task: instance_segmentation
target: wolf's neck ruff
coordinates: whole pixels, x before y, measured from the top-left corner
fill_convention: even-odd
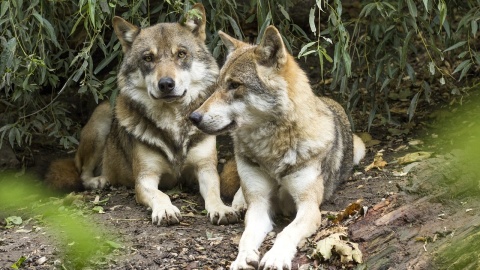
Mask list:
[[[208,94],[202,94],[201,97],[194,100],[187,107],[180,103],[176,104],[170,104],[160,101],[153,100],[149,103],[141,103],[133,99],[127,95],[120,94],[117,99],[114,121],[117,121],[121,129],[125,130],[126,133],[145,144],[157,149],[170,162],[177,165],[176,167],[181,167],[189,150],[205,137],[206,135],[197,129],[188,121],[187,117],[194,108],[202,103]],[[204,90],[208,92],[211,87]],[[151,105],[149,108],[147,104]]]

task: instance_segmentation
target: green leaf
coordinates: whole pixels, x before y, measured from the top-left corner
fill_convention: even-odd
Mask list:
[[[359,15],[360,19],[362,17],[368,17],[368,16],[373,9],[377,6],[377,3],[370,3],[366,5],[365,6],[361,11]]]
[[[403,46],[401,49],[401,55],[400,68],[402,69],[405,67],[407,55],[410,40],[415,31],[411,30],[410,30],[405,38],[403,45]]]
[[[3,17],[9,9],[9,5],[10,1],[2,1],[0,8],[0,18],[4,18]]]
[[[78,81],[80,78],[84,73],[88,65],[88,61],[86,60],[85,60],[82,65],[76,72],[76,73],[73,78],[73,81],[78,82]]]
[[[314,7],[310,9],[309,18],[309,23],[311,31],[316,35],[316,31],[315,18],[315,7]]]
[[[292,27],[304,37],[307,39],[308,39],[308,35],[306,33],[302,28],[295,24],[292,24]]]
[[[446,33],[447,33],[447,37],[449,37],[450,39],[451,35],[451,32],[450,25],[448,21],[446,21],[443,23],[443,27]]]
[[[416,77],[415,74],[415,72],[413,68],[410,64],[406,63],[406,69],[407,73],[409,76],[411,81],[414,82]]]
[[[98,64],[94,71],[94,73],[95,75],[102,70],[113,60],[116,59],[116,58],[120,52],[121,51],[114,51],[114,52],[110,54],[107,58],[104,59],[99,63]]]
[[[92,208],[92,211],[102,214],[102,213],[106,213],[104,211],[104,208],[101,206],[96,206]]]
[[[463,68],[461,74],[459,78],[459,81],[463,78],[470,69],[470,67],[471,67],[473,63],[471,62],[470,62],[465,66]]]
[[[352,63],[350,55],[346,52],[345,52],[341,55],[343,56],[343,60],[345,65],[345,69],[348,77],[352,76],[351,75],[351,65]]]
[[[389,85],[389,84],[391,80],[390,78],[386,78],[382,84],[381,89],[380,87],[380,91],[383,91],[384,88]]]
[[[376,105],[375,105],[370,112],[368,120],[368,125],[367,129],[369,132],[371,125],[372,127],[373,121],[375,119],[376,111],[377,108]]]
[[[10,144],[12,148],[14,148],[15,138],[16,138],[16,134],[18,131],[19,130],[15,127],[12,127],[9,132],[8,139]]]
[[[304,56],[305,51],[310,47],[317,43],[316,41],[312,41],[314,42],[310,42],[303,46],[300,51],[297,57],[299,58],[303,56]]]
[[[290,17],[288,13],[282,5],[278,4],[278,5],[280,9],[280,11],[287,20],[290,21]]]
[[[45,27],[45,29],[50,39],[54,44],[56,47],[61,48],[61,45],[58,43],[54,28],[53,27],[50,22],[43,17],[38,13],[35,11],[34,10],[33,15],[39,22],[41,26]]]
[[[5,220],[8,226],[9,225],[21,225],[23,221],[21,217],[17,216],[10,216],[6,218],[5,219]]]
[[[472,20],[471,23],[471,27],[472,35],[475,36],[478,30],[478,24],[477,20]]]
[[[110,11],[109,6],[106,0],[100,0],[100,5],[102,12],[107,13],[105,14],[110,14]]]
[[[259,32],[260,34],[258,36],[256,41],[257,43],[258,44],[261,40],[265,31],[266,27],[269,27],[272,16],[271,18],[271,12],[269,11],[267,15],[265,20],[262,25]]]
[[[321,53],[325,58],[325,59],[331,63],[333,62],[333,59],[329,56],[324,48],[323,47],[320,51]]]
[[[418,99],[421,92],[417,92],[411,101],[409,108],[407,112],[409,120],[409,123],[413,117],[418,103]]]
[[[106,244],[111,247],[115,249],[119,249],[122,248],[122,245],[113,241],[106,241]]]
[[[88,11],[90,20],[92,24],[93,29],[94,28],[96,27],[95,18],[95,14],[96,0],[88,0]]]
[[[443,52],[445,52],[453,50],[462,46],[465,44],[466,44],[467,41],[461,41],[457,43],[444,50]]]
[[[26,256],[21,256],[15,263],[10,266],[14,269],[19,269],[27,258]]]
[[[424,5],[425,7],[425,11],[429,12],[428,11],[428,4],[429,0],[423,0]]]
[[[227,17],[234,31],[236,37],[241,38],[242,38],[242,34],[240,29],[237,23],[231,16],[227,15]]]
[[[407,0],[407,3],[409,11],[411,16],[416,18],[418,14],[417,13],[417,9],[416,4],[412,1],[414,0]]]
[[[76,29],[80,22],[84,22],[83,21],[84,18],[81,16],[79,16],[79,17],[72,28],[70,32],[70,35],[73,35]]]
[[[446,3],[442,0],[440,0],[437,7],[440,13],[440,25],[441,27],[444,23],[446,18],[447,12],[447,8]]]
[[[462,61],[455,69],[452,74],[454,74],[463,69],[470,63],[471,65],[471,60],[469,59]]]
[[[424,89],[425,97],[426,101],[430,103],[431,89],[431,88],[427,81],[423,81],[422,85],[423,91]]]

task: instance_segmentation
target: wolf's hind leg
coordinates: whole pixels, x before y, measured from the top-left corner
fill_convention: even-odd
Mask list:
[[[105,177],[94,175],[101,165],[106,141],[111,128],[112,116],[110,105],[107,101],[99,105],[95,110],[87,123],[82,130],[80,140],[80,144],[75,157],[75,162],[77,169],[81,172],[80,176],[84,187],[90,189],[96,189],[105,187],[107,184]]]

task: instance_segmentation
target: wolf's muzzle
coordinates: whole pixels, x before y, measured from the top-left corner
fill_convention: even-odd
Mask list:
[[[175,88],[175,81],[170,77],[163,77],[159,80],[158,85],[158,87],[160,91],[163,95],[168,94],[174,90]]]

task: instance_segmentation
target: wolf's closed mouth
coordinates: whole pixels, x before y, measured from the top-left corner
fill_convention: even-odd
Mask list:
[[[222,133],[229,130],[235,126],[236,126],[236,122],[234,121],[233,121],[221,129],[215,132],[218,134],[218,133]]]
[[[185,89],[181,95],[168,95],[160,97],[160,99],[172,100],[184,97],[186,95],[187,89]]]

